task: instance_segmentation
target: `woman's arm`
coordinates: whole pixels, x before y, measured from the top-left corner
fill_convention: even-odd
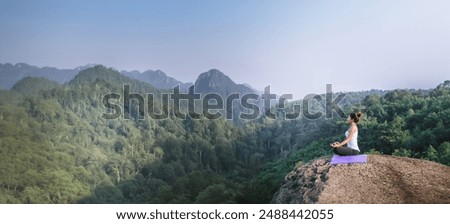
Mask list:
[[[356,131],[356,125],[352,125],[350,129],[348,137],[342,142],[334,145],[334,147],[341,147],[348,143],[352,138],[352,137]]]

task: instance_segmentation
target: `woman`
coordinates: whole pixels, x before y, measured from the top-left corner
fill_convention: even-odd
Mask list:
[[[346,138],[344,141],[331,143],[330,144],[333,148],[334,153],[343,156],[351,155],[355,155],[359,154],[360,151],[357,143],[358,131],[357,123],[358,123],[363,114],[360,112],[356,113],[351,113],[347,119],[347,123],[348,123],[350,127],[345,133]],[[346,148],[344,145],[347,144]]]

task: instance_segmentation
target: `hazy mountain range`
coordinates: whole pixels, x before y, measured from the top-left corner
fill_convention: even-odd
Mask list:
[[[26,77],[43,77],[48,79],[62,84],[69,81],[82,70],[95,66],[90,64],[84,66],[80,66],[73,69],[59,69],[52,67],[40,67],[29,65],[25,63],[18,63],[14,65],[9,63],[1,64],[0,62],[0,88],[7,89],[11,89],[15,83],[22,79]]]
[[[167,75],[162,70],[149,70],[142,72],[136,71],[120,71],[120,73],[130,78],[148,83],[158,89],[170,89],[178,85],[182,91],[186,91],[189,86],[195,85],[196,92],[205,93],[209,93],[213,92],[225,96],[233,92],[244,93],[257,93],[257,90],[252,87],[248,84],[238,84],[236,83],[223,73],[216,69],[212,69],[207,72],[201,73],[195,82],[187,82],[185,83]],[[0,62],[0,88],[6,89],[10,89],[19,81],[27,77],[42,77],[55,82],[62,84],[69,82],[81,71],[87,68],[94,67],[94,64],[89,64],[84,66],[80,66],[73,69],[59,69],[51,67],[41,67],[33,66],[23,63],[19,63],[14,65],[9,63],[1,64]]]

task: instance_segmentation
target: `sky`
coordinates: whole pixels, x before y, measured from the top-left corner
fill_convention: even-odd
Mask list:
[[[42,67],[73,68],[91,63],[100,64],[120,70],[161,70],[182,82],[193,82],[199,74],[214,68],[219,69],[238,83],[247,83],[260,90],[269,85],[272,92],[279,94],[293,94],[296,100],[310,93],[323,93],[327,83],[333,84],[333,91],[354,91],[376,89],[417,88],[427,89],[435,87],[450,77],[450,5],[450,1],[442,0],[419,1],[415,0],[346,0],[340,1],[308,0],[213,0],[109,1],[19,0],[0,0],[0,63],[25,63]]]

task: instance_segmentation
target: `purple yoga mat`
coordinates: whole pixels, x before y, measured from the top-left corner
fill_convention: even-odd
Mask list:
[[[331,160],[330,164],[341,164],[358,163],[367,163],[367,155],[360,155],[348,156],[344,156],[334,155]]]

